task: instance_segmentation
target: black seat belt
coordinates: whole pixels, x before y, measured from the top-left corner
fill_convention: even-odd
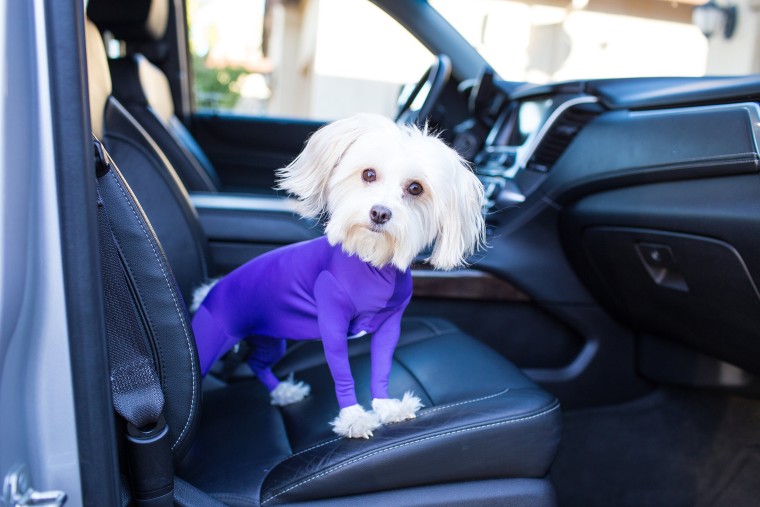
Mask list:
[[[126,272],[111,227],[105,203],[98,192],[97,206],[105,303],[105,312],[113,409],[126,421],[127,431],[126,438],[130,480],[133,495],[137,505],[146,507],[173,506],[174,474],[168,427],[163,414],[164,406],[164,395],[151,353],[148,348],[145,330],[141,324]],[[97,178],[107,177],[111,162],[100,141],[93,137]]]

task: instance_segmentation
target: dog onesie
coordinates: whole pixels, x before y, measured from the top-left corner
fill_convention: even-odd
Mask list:
[[[333,376],[337,398],[341,409],[358,404],[350,369],[347,340],[371,333],[371,391],[373,399],[388,399],[388,385],[393,353],[399,338],[401,317],[412,296],[411,270],[402,271],[391,264],[377,268],[353,255],[346,254],[339,245],[330,245],[326,237],[320,238],[283,247],[253,259],[223,278],[211,289],[194,316],[192,324],[196,336],[202,374],[206,374],[215,361],[242,338],[251,343],[253,351],[248,363],[258,378],[272,392],[280,383],[271,370],[271,366],[284,356],[286,340],[322,340],[328,365]]]

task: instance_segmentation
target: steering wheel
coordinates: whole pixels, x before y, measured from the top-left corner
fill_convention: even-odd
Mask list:
[[[398,105],[395,121],[400,124],[424,123],[432,111],[434,106],[447,82],[451,73],[451,61],[447,55],[440,54],[418,82],[413,85],[408,85],[403,88],[399,96]]]

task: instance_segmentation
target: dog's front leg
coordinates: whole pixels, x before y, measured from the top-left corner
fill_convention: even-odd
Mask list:
[[[335,433],[348,438],[369,438],[380,424],[376,415],[372,412],[367,412],[358,403],[355,392],[354,381],[351,373],[348,352],[348,332],[351,316],[354,310],[353,304],[331,273],[324,271],[319,276],[315,284],[315,296],[317,303],[317,317],[327,362],[334,381],[337,399],[341,410],[338,416],[331,424]]]
[[[384,322],[373,335],[371,345],[371,362],[372,366],[371,379],[371,386],[373,399],[372,404],[373,409],[382,424],[394,423],[415,418],[418,411],[423,406],[421,400],[410,392],[406,392],[401,400],[389,398],[388,387],[393,355],[400,336],[400,323],[404,308],[401,308]]]
[[[335,433],[348,438],[368,438],[372,436],[375,429],[380,426],[380,422],[374,413],[365,411],[363,407],[358,404],[355,392],[354,381],[351,373],[347,346],[348,338],[344,336],[323,336],[323,344],[327,360],[335,385],[336,395],[341,409],[337,418],[331,424]]]

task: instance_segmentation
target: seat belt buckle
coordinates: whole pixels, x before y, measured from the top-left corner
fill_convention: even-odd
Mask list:
[[[127,422],[127,451],[132,491],[136,505],[143,507],[173,506],[174,472],[168,426],[162,413],[156,425],[149,429],[138,428]]]

